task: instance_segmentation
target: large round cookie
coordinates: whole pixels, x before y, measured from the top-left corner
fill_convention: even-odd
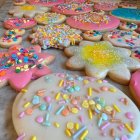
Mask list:
[[[120,22],[120,20],[113,16],[103,15],[100,14],[95,12],[93,12],[89,13],[80,15],[72,16],[68,18],[67,17],[66,23],[70,26],[74,28],[84,30],[84,31],[87,30],[92,30],[103,31],[107,31],[112,30],[118,27]]]
[[[67,74],[62,74],[54,74],[43,77],[31,83],[23,93],[22,92],[18,94],[14,103],[12,115],[13,115],[13,122],[17,133],[22,140],[46,140],[44,139],[53,140],[57,139],[60,140],[94,140],[92,139],[101,140],[138,140],[138,136],[140,135],[140,113],[137,108],[131,100],[123,93],[118,89],[111,85],[107,81],[97,80],[90,77],[81,77],[76,75],[72,76]]]
[[[140,9],[136,9],[124,8],[120,8],[116,9],[112,11],[111,10],[111,15],[112,15],[118,18],[123,21],[126,21],[136,23],[140,23]]]

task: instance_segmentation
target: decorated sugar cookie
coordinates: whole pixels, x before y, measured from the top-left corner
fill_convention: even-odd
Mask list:
[[[15,17],[17,18],[10,18],[4,21],[4,24],[3,24],[5,28],[10,29],[16,29],[14,28],[22,29],[26,29],[34,27],[37,23],[34,19],[30,18],[19,18]]]
[[[104,34],[103,39],[108,41],[110,42],[115,46],[120,47],[124,47],[129,49],[138,48],[140,47],[140,35],[138,33],[129,31],[118,30],[114,30],[110,32],[106,32],[108,33]]]
[[[26,2],[26,0],[15,0],[13,1],[14,5],[20,6],[18,5],[24,5]]]
[[[68,15],[74,15],[87,13],[93,10],[92,9],[92,8],[84,3],[68,3],[70,4],[66,3],[65,3],[52,7],[52,11],[54,12],[63,14]]]
[[[21,6],[14,6],[10,11],[9,9],[9,14],[11,14],[15,17],[24,17],[22,16],[26,17],[30,17],[31,18],[35,16],[35,14],[38,14],[47,12],[49,9],[50,8],[38,6],[32,5],[23,5]]]
[[[31,43],[35,44],[39,43],[42,47],[44,49],[50,48],[50,47],[54,48],[63,49],[71,45],[74,45],[78,43],[82,40],[82,38],[80,34],[81,34],[81,31],[79,30],[74,29],[69,27],[70,26],[63,24],[59,24],[61,25],[48,25],[40,27],[37,28],[35,32],[36,33],[34,33],[29,36],[31,39]]]
[[[132,75],[129,86],[133,97],[135,101],[139,108],[140,108],[140,70],[138,71],[137,71],[134,73]]]
[[[98,31],[87,31],[83,33],[83,38],[90,41],[100,41],[102,37],[102,33]]]
[[[62,23],[66,20],[66,16],[61,14],[53,13],[42,13],[44,14],[39,14],[34,17],[34,18],[37,22],[39,24],[45,24],[43,25],[50,24],[58,24]]]
[[[112,16],[104,15],[93,12],[90,13],[79,15],[74,16],[67,18],[66,23],[70,26],[74,28],[80,29],[86,31],[84,30],[89,30],[104,31],[112,30],[118,27],[120,22],[119,19],[116,18]]]
[[[31,83],[24,92],[27,93],[20,92],[17,96],[14,103],[12,113],[13,123],[16,131],[19,137],[17,139],[30,140],[34,139],[41,140],[46,138],[50,140],[54,140],[58,139],[65,140],[125,140],[139,140],[140,132],[140,113],[138,109],[132,101],[121,91],[104,80],[97,80],[91,77],[82,77],[77,75],[73,76],[68,74],[62,74],[58,73],[45,76]]]
[[[25,32],[25,30],[23,29],[15,29],[11,30],[7,30],[3,36],[1,37],[0,38],[0,47],[7,48],[11,47],[12,45],[16,45],[21,44],[22,40],[22,36]]]
[[[136,30],[138,26],[136,25],[138,24],[127,22],[121,22],[119,26],[120,29],[123,30],[128,31],[132,31]]]
[[[137,4],[135,3],[131,3],[128,1],[124,2],[121,2],[119,5],[120,8],[126,8],[137,9]]]
[[[111,11],[119,7],[118,6],[116,3],[110,2],[112,3],[108,2],[99,2],[101,3],[96,3],[94,6],[95,9],[106,11]]]
[[[35,79],[47,74],[51,73],[51,71],[46,65],[53,61],[55,57],[54,56],[47,53],[41,53],[41,49],[40,46],[30,47],[27,49],[23,48],[20,46],[14,46],[10,48],[8,52],[1,52],[0,55],[0,87],[2,87],[8,84],[10,84],[11,87],[18,91],[19,91],[23,88],[33,79]]]
[[[65,54],[70,57],[68,61],[66,62],[66,66],[71,69],[76,70],[82,70],[84,69],[87,75],[95,77],[99,79],[101,78],[102,79],[106,77],[107,75],[112,79],[117,82],[121,84],[128,84],[129,81],[131,76],[130,72],[133,71],[134,71],[140,68],[140,63],[132,58],[130,56],[130,52],[128,49],[120,48],[113,47],[110,42],[104,41],[98,42],[82,41],[79,46],[75,47],[70,47],[65,49]]]
[[[37,5],[44,6],[51,7],[55,5],[58,5],[64,2],[64,0],[27,0],[28,3],[33,5]]]
[[[112,11],[111,10],[111,15],[115,16],[121,20],[124,21],[126,21],[134,23],[140,23],[140,9],[135,9],[123,8],[120,8],[116,9]]]

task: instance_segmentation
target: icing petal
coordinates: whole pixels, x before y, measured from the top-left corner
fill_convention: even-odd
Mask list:
[[[108,72],[108,69],[101,67],[103,68],[98,68],[88,65],[86,65],[85,70],[86,74],[89,76],[90,76],[94,77],[98,79],[102,79],[105,78]]]
[[[121,84],[128,84],[131,77],[130,71],[128,69],[125,65],[118,65],[120,66],[115,66],[114,68],[110,70],[108,74],[110,78],[117,82]]]
[[[130,57],[125,59],[125,64],[127,65],[128,69],[132,70],[130,71],[135,71],[140,68],[140,63],[136,60]]]
[[[29,71],[19,73],[19,74],[14,72],[10,74],[12,75],[9,77],[9,83],[11,86],[12,87],[18,91],[19,91],[23,88],[31,81],[32,77],[32,71],[29,70]]]
[[[66,66],[71,69],[78,70],[79,70],[83,69],[85,65],[84,60],[83,62],[79,56],[74,56],[72,57],[67,61]]]

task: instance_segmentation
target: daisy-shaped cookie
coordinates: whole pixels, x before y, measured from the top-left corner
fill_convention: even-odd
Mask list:
[[[53,13],[48,13],[50,12],[47,13],[39,14],[34,17],[34,18],[37,22],[39,24],[45,24],[43,25],[52,24],[58,24],[62,23],[66,20],[66,16],[61,14]]]
[[[27,17],[34,17],[36,14],[43,13],[47,12],[49,9],[50,8],[40,6],[30,5],[24,5],[20,6],[14,6],[10,11],[9,9],[9,14],[11,14],[15,17],[24,17],[22,16]]]
[[[51,71],[46,65],[53,61],[55,57],[53,55],[46,53],[41,53],[41,49],[40,46],[29,47],[28,49],[23,48],[20,46],[12,46],[9,50],[8,52],[1,52],[0,55],[0,87],[2,87],[8,84],[10,84],[12,88],[13,88],[18,91],[19,91],[23,88],[33,79],[35,79],[45,75],[51,73]]]
[[[21,43],[22,41],[22,36],[25,32],[25,30],[23,29],[15,29],[11,30],[7,30],[3,36],[1,37],[0,38],[0,47],[8,48],[12,46],[12,45],[16,45]]]
[[[63,24],[57,25],[53,24],[53,26],[51,23],[50,25],[42,26],[38,27],[35,31],[35,33],[34,33],[29,36],[31,40],[31,43],[35,44],[39,44],[38,43],[42,46],[43,49],[51,48],[49,47],[53,48],[56,48],[63,49],[71,45],[75,45],[75,44],[80,42],[82,39],[81,34],[80,36],[81,32],[81,31],[76,29],[70,28],[70,26]]]
[[[108,75],[113,80],[122,84],[128,84],[129,81],[131,76],[130,72],[133,71],[134,71],[140,68],[140,63],[132,58],[130,56],[130,51],[126,49],[122,48],[117,48],[112,46],[109,42],[105,41],[97,42],[98,43],[87,41],[82,41],[79,46],[71,47],[65,49],[65,54],[70,57],[66,64],[67,67],[74,70],[80,70],[84,69],[87,75],[95,77],[101,79],[105,78]]]

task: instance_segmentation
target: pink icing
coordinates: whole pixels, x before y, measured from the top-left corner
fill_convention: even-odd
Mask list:
[[[130,82],[130,86],[129,84],[131,91],[132,89],[133,95],[133,96],[135,99],[135,100],[139,107],[140,107],[140,69],[138,72],[137,70],[134,74],[133,72]]]
[[[76,20],[72,17],[67,18],[66,23],[70,26],[77,29],[86,30],[92,30],[103,31],[110,30],[114,29],[118,27],[120,23],[120,20],[112,16],[109,16],[110,20],[107,24],[103,22],[99,24],[84,22],[78,21],[74,21]]]
[[[107,3],[96,3],[94,6],[95,9],[106,11],[110,11],[115,9],[119,7],[118,6],[117,4]]]
[[[21,71],[20,73],[16,73],[15,70],[15,68],[18,66],[22,66],[26,64],[24,63],[25,64],[21,63],[23,64],[17,64],[19,65],[15,64],[15,65],[10,67],[7,69],[2,69],[1,67],[0,72],[5,71],[6,73],[5,75],[1,75],[1,72],[0,75],[0,80],[2,83],[6,83],[8,82],[12,87],[18,91],[19,91],[23,88],[34,78],[38,78],[47,74],[50,74],[51,72],[51,70],[45,65],[40,69],[36,67],[32,68],[28,68],[30,69],[26,71]],[[45,63],[47,63],[53,60],[54,58],[54,56],[50,54],[46,53],[41,53],[41,49],[40,46],[36,46],[33,48],[34,47],[29,47],[28,50],[32,49],[32,50],[36,51],[34,53],[38,55],[38,60],[42,60],[40,61],[35,61],[36,66],[37,65],[46,61],[49,61]],[[1,57],[6,54],[10,54],[8,55],[15,53],[20,52],[14,49],[14,51],[13,48],[15,48],[16,47],[14,45],[13,47],[10,48],[8,53],[4,52],[0,53],[0,55]],[[16,46],[17,47],[16,48],[20,48],[22,47],[20,46]],[[26,63],[29,64],[31,63]]]
[[[35,26],[37,24],[35,20],[30,18],[10,18],[4,21],[4,27],[8,29],[12,29],[16,28],[20,29],[21,28],[27,28]],[[27,21],[29,22],[26,22]]]
[[[47,1],[43,2],[39,0],[28,0],[26,1],[30,4],[36,5],[47,6],[51,7],[52,6],[58,5],[65,2],[63,1],[65,0],[56,0],[56,2],[51,1],[53,2],[45,2]]]
[[[81,11],[70,10],[72,9],[69,10],[65,8],[65,9],[58,5],[57,6],[53,6],[52,9],[52,11],[57,13],[69,15],[76,15],[84,13],[87,13],[93,10],[92,9],[91,7],[87,5],[84,7],[83,7]]]

